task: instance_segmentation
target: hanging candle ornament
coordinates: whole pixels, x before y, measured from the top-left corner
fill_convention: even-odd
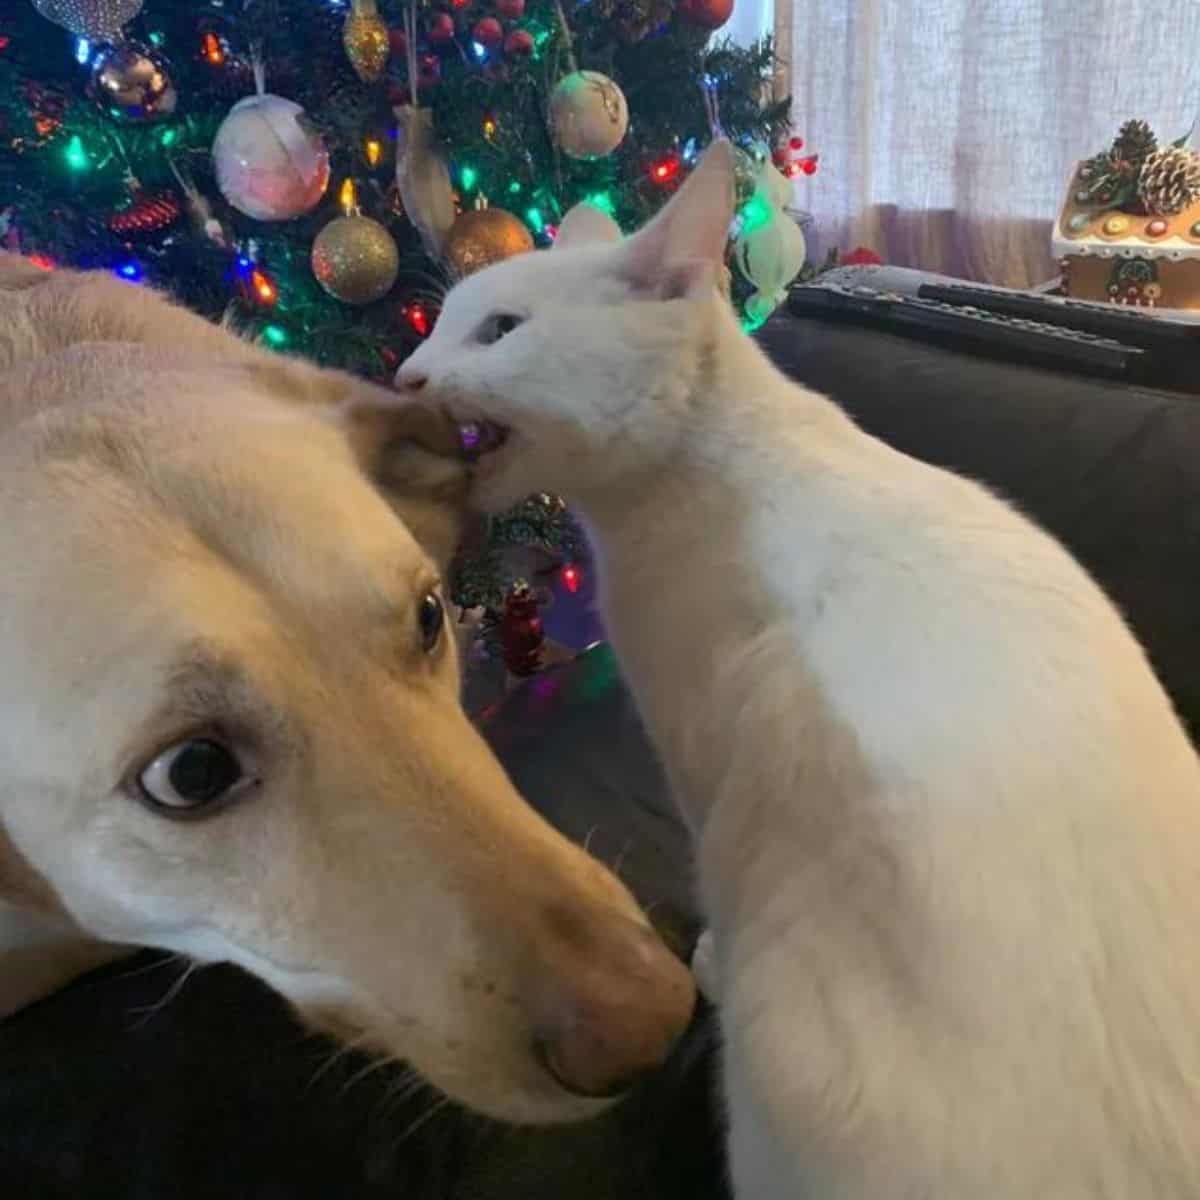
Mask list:
[[[33,0],[33,6],[40,15],[65,28],[77,36],[94,42],[105,41],[120,41],[120,29],[139,14],[143,6],[143,0]]]
[[[87,93],[105,113],[114,119],[132,123],[147,123],[172,115],[177,107],[177,93],[168,73],[166,61],[155,50],[132,42],[104,46],[95,56]]]
[[[444,250],[446,260],[457,277],[463,278],[483,268],[511,257],[534,249],[533,238],[527,226],[511,213],[499,208],[487,207],[463,212],[457,216],[446,238]]]
[[[328,184],[330,168],[328,151],[318,131],[312,125],[301,106],[287,99],[264,92],[259,78],[259,93],[236,103],[217,131],[212,150],[218,187],[232,206],[251,218],[270,221],[290,220],[309,211],[320,201]]]
[[[154,193],[136,192],[131,203],[126,207],[112,214],[107,223],[109,230],[117,237],[128,240],[151,236],[173,225],[182,216],[182,207],[177,196],[172,191]]]
[[[378,13],[376,0],[353,0],[343,28],[343,44],[348,58],[355,72],[361,81],[368,83],[378,80],[385,70],[390,52],[390,40],[388,27]]]
[[[549,103],[549,118],[556,142],[565,154],[572,158],[586,160],[601,158],[612,152],[624,138],[628,125],[629,115],[625,95],[613,80],[599,72],[586,70],[569,73],[554,86]]]

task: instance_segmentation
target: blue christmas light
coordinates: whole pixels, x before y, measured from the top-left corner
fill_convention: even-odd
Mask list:
[[[471,43],[472,52],[477,61],[482,62],[487,58],[487,50],[485,46],[478,41],[473,40]]]
[[[79,37],[76,39],[74,51],[76,61],[80,64],[85,65],[90,61],[91,53],[91,43],[87,38]]]
[[[682,153],[682,157],[685,162],[691,164],[696,160],[698,153],[698,144],[696,138],[692,137],[686,142]]]
[[[134,260],[130,260],[117,267],[115,273],[120,277],[128,281],[135,282],[140,282],[143,277],[143,271],[141,265]]]

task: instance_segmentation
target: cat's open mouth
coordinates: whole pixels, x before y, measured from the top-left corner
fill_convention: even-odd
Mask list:
[[[459,435],[462,452],[469,459],[475,459],[501,449],[508,440],[509,430],[505,427],[493,422],[482,420],[458,422]]]

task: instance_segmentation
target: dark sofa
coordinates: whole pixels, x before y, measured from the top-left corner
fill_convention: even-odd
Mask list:
[[[357,1078],[363,1064],[350,1057],[321,1072],[330,1048],[296,1028],[282,1004],[258,983],[226,967],[200,971],[161,1007],[180,968],[150,953],[88,977],[0,1025],[0,1193],[25,1198],[328,1198],[403,1197],[407,1200],[628,1200],[723,1196],[712,1015],[703,1014],[668,1069],[609,1116],[588,1126],[546,1131],[498,1129],[447,1107],[427,1119],[429,1097],[398,1102],[384,1073]],[[909,453],[983,480],[1014,500],[1071,548],[1122,606],[1192,730],[1200,729],[1200,403],[1193,399],[976,358],[876,333],[779,316],[759,334],[768,351],[794,376],[839,400],[866,429]],[[607,650],[601,647],[510,696],[485,722],[487,734],[526,795],[568,833],[581,839],[594,828],[593,849],[610,860],[621,854],[623,873],[684,953],[695,934],[686,839],[671,811],[662,779]]]

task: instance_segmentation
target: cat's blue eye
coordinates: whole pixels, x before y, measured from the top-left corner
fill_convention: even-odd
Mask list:
[[[493,344],[517,328],[524,321],[524,317],[509,313],[503,313],[490,315],[479,328],[477,339],[480,343],[487,345]]]

